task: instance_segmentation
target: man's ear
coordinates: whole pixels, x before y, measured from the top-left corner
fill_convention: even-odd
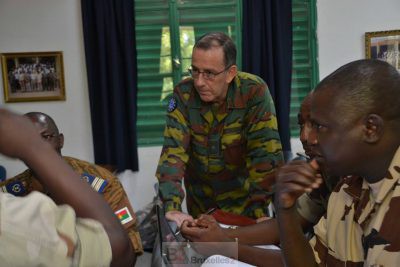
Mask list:
[[[236,65],[232,65],[227,71],[226,80],[227,83],[230,83],[234,78],[237,74],[237,67]]]
[[[64,137],[62,133],[60,133],[58,137],[59,147],[60,151],[63,147],[64,143]]]
[[[384,128],[384,123],[383,118],[376,114],[369,114],[366,118],[364,122],[364,130],[363,137],[365,142],[370,143],[375,143],[380,140],[383,134]]]

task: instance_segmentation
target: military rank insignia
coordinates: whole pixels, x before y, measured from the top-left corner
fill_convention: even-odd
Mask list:
[[[17,181],[6,184],[6,185],[1,187],[1,190],[4,192],[12,194],[15,196],[21,196],[25,195],[26,191],[24,186],[21,181]]]
[[[121,223],[123,225],[133,220],[133,218],[130,213],[127,207],[125,207],[115,212],[116,217],[117,216]]]
[[[103,193],[108,183],[107,181],[101,178],[85,173],[84,172],[81,176],[81,179],[87,182],[93,189],[99,193]]]
[[[169,102],[168,105],[167,111],[170,112],[174,111],[175,110],[177,106],[177,102],[175,98],[173,97],[172,97]]]

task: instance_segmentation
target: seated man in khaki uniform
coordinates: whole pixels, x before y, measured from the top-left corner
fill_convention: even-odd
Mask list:
[[[105,200],[98,194],[72,170],[50,145],[44,142],[31,122],[25,117],[0,109],[0,153],[23,160],[32,170],[38,180],[48,191],[54,200],[39,192],[34,192],[24,197],[16,197],[8,193],[0,192],[0,248],[0,256],[1,266],[55,266],[59,267],[90,266],[133,266],[135,258],[131,244],[125,231]]]
[[[259,245],[279,244],[279,230],[276,218],[270,219],[261,223],[244,227],[240,227],[224,228],[220,227],[215,219],[206,215],[201,215],[197,222],[203,227],[187,227],[185,223],[181,231],[190,241],[217,242],[232,241],[237,240],[239,244],[238,249],[239,260],[243,262],[260,266],[267,264],[274,265],[270,258],[271,254],[279,254],[280,252],[276,250],[270,250],[258,248],[252,246]],[[297,207],[298,217],[303,230],[308,230],[316,224],[326,211],[329,196],[338,181],[337,177],[323,175],[324,183],[318,188],[310,192],[303,194],[298,200]],[[306,156],[302,155],[298,160],[308,160],[314,158],[316,155],[314,151],[314,141],[310,133],[312,129],[312,123],[310,119],[312,91],[303,99],[298,116],[298,124],[300,128],[300,140],[304,149]],[[276,259],[279,262],[274,264],[280,264],[280,259]]]
[[[99,166],[80,160],[70,157],[63,157],[66,162],[78,173],[80,174],[82,179],[88,182],[93,189],[102,195],[117,216],[129,235],[135,253],[142,254],[143,250],[139,234],[137,230],[137,222],[136,217],[126,194],[122,186],[117,177],[107,170]],[[37,112],[31,112],[24,115],[33,122],[42,138],[49,143],[61,156],[61,150],[64,143],[64,136],[59,131],[53,119],[49,116],[43,113]],[[31,169],[28,169],[22,173],[4,182],[0,183],[0,187],[3,192],[7,192],[19,196],[23,196],[33,191],[38,191],[46,193],[50,195],[46,188],[39,183]]]

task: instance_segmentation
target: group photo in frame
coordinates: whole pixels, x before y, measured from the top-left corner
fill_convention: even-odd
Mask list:
[[[377,59],[385,61],[392,65],[400,72],[400,30],[387,30],[389,31],[367,32],[365,34],[365,44],[366,58]]]
[[[64,82],[63,59],[62,52],[56,51],[54,52],[34,52],[12,53],[1,53],[2,74],[4,90],[4,98],[5,102],[18,102],[41,101],[65,100],[65,87]]]

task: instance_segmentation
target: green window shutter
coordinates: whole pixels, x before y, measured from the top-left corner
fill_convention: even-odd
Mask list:
[[[190,65],[192,48],[195,39],[207,32],[214,31],[224,31],[232,37],[238,47],[238,66],[241,67],[241,0],[188,0],[184,1],[166,0],[135,0],[136,34],[138,73],[138,112],[137,125],[139,146],[162,145],[166,106],[174,85],[178,83],[187,73],[187,69]],[[291,136],[296,138],[299,133],[297,122],[297,115],[301,101],[308,92],[313,89],[318,81],[318,73],[316,35],[316,0],[293,0],[293,65],[290,122]]]
[[[318,76],[317,50],[316,29],[316,0],[293,0],[292,5],[293,38],[293,57],[292,80],[292,86],[290,110],[290,129],[292,137],[299,137],[299,129],[297,121],[297,116],[301,103],[304,98],[316,85],[319,79]]]
[[[164,80],[170,78],[170,73],[163,73],[160,69],[166,68],[161,64],[169,64],[163,60],[167,55],[161,55],[162,33],[163,26],[168,26],[168,7],[163,0],[154,0],[152,1],[135,1],[136,31],[138,78],[137,108],[138,110],[137,117],[138,139],[139,145],[147,144],[153,142],[161,142],[163,137],[158,134],[164,125],[165,103],[159,99]]]
[[[183,1],[167,0],[135,0],[135,20],[138,74],[138,89],[137,102],[138,114],[137,118],[138,146],[145,146],[161,145],[163,141],[163,135],[166,107],[174,86],[186,75],[191,62],[191,54],[195,39],[204,34],[211,31],[222,31],[230,35],[236,43],[238,50],[238,65],[241,66],[241,0],[187,0]]]

